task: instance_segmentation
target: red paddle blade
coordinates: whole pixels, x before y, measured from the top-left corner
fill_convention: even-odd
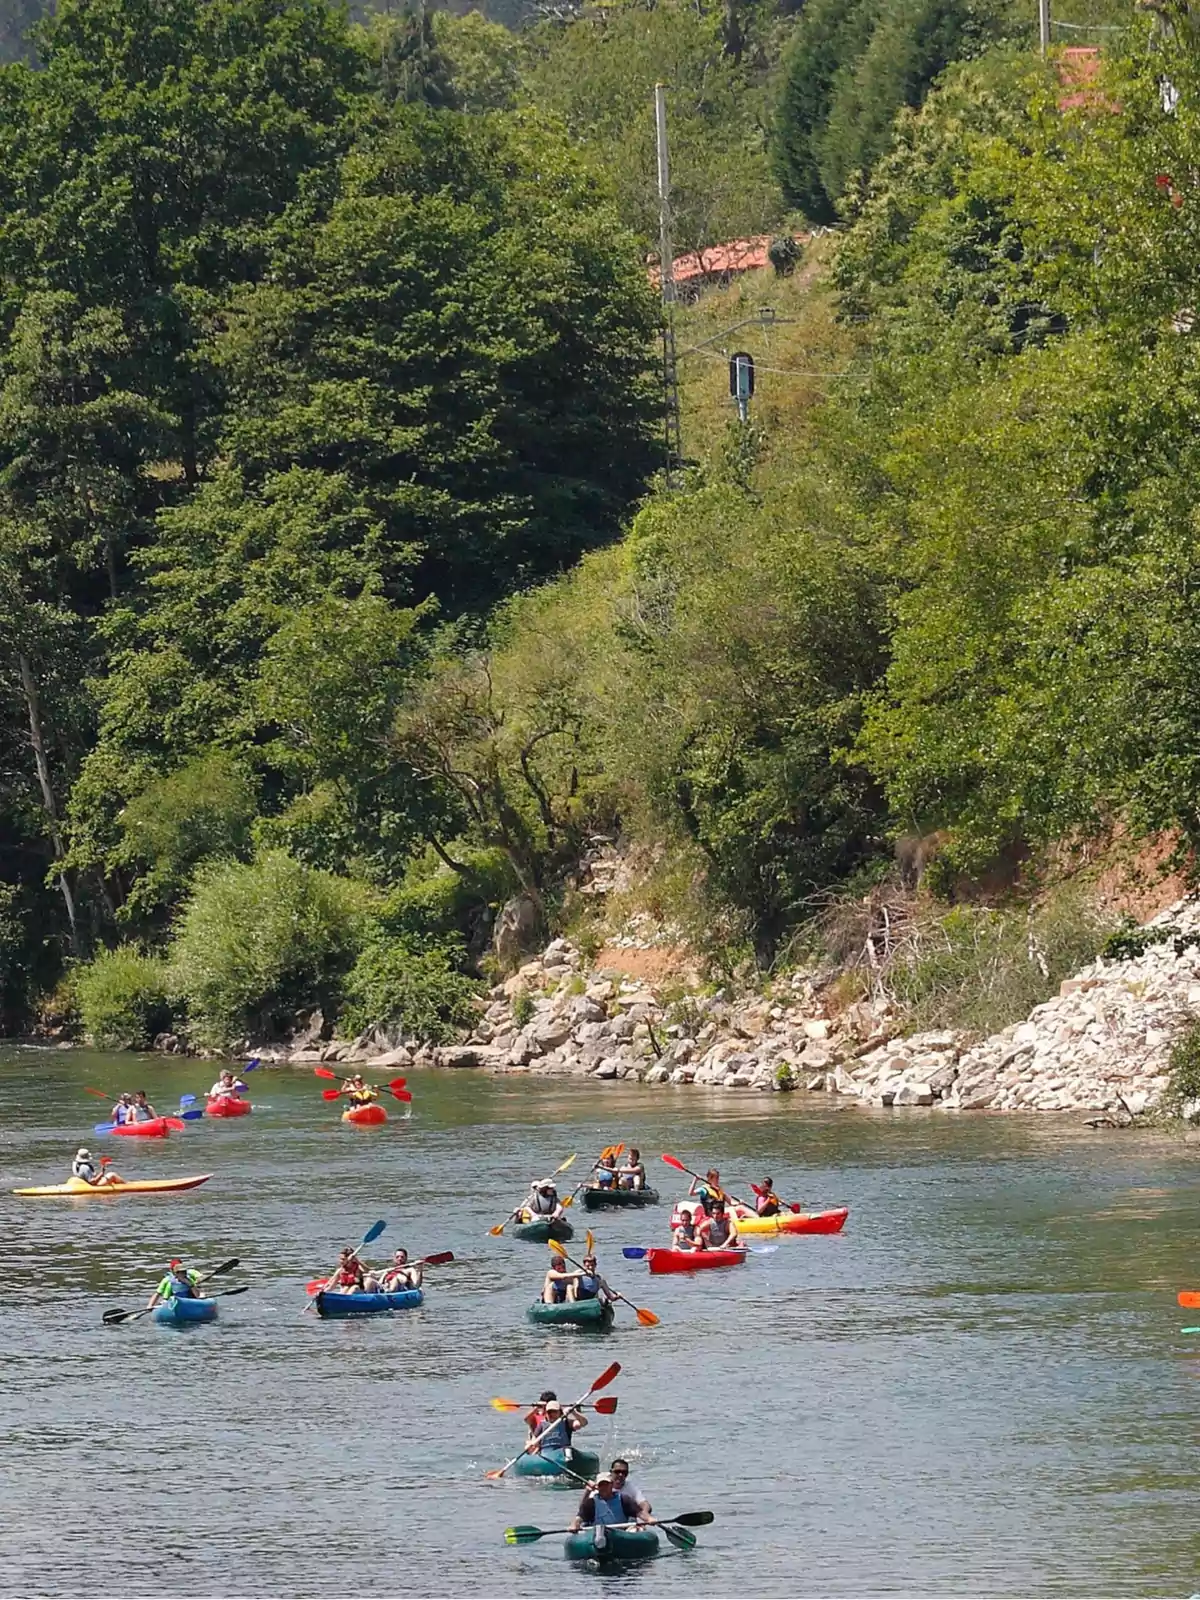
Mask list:
[[[411,1103],[413,1098],[413,1094],[405,1089],[396,1089],[391,1091],[395,1098],[400,1101]]]
[[[677,1159],[671,1155],[664,1153],[660,1157],[666,1164],[679,1171],[684,1172],[689,1170]]]
[[[455,1259],[453,1252],[448,1250],[442,1252],[436,1253],[423,1258],[423,1264],[436,1265],[445,1264],[451,1262]]]
[[[610,1385],[620,1373],[621,1367],[620,1362],[613,1362],[594,1382],[587,1393],[591,1394]]]
[[[329,1069],[321,1066],[317,1066],[313,1068],[315,1075],[322,1078],[336,1081],[338,1075]]]
[[[322,1091],[322,1096],[325,1101],[334,1101],[340,1098],[341,1091],[336,1089],[328,1089]]]
[[[405,1087],[407,1080],[405,1077],[397,1077],[389,1081],[387,1086],[393,1090],[398,1090]]]
[[[317,1293],[324,1286],[325,1279],[315,1279],[309,1281],[305,1286],[306,1293],[311,1296]]]
[[[613,1396],[602,1396],[595,1403],[595,1409],[598,1414],[610,1415],[616,1412],[618,1405],[618,1398]]]
[[[104,1092],[92,1087],[83,1086],[83,1092],[111,1103],[115,1101],[117,1097]]]

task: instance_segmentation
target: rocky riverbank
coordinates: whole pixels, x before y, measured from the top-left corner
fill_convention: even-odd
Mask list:
[[[981,1041],[948,1031],[900,1036],[885,1004],[860,1002],[839,1010],[833,1005],[834,984],[801,975],[771,994],[745,998],[689,992],[668,1000],[655,984],[601,964],[589,969],[572,943],[559,938],[481,1001],[479,1022],[461,1043],[432,1049],[378,1034],[322,1046],[315,1041],[285,1055],[293,1062],[368,1062],[374,1067],[430,1066],[664,1084],[695,1084],[731,1090],[835,1095],[874,1107],[940,1107],[948,1110],[1141,1112],[1153,1106],[1166,1086],[1169,1045],[1184,1016],[1200,1012],[1200,902],[1190,898],[1167,909],[1145,927],[1119,959],[1099,959],[1062,984],[1059,994],[1019,1022]]]

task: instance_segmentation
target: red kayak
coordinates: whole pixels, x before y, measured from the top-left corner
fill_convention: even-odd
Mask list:
[[[182,1121],[176,1118],[157,1117],[146,1121],[114,1125],[111,1129],[113,1135],[147,1137],[167,1137],[172,1127],[179,1129],[183,1127]]]
[[[231,1096],[220,1096],[208,1099],[206,1107],[206,1115],[213,1117],[235,1117],[249,1114],[253,1108],[249,1100]]]
[[[375,1126],[384,1124],[388,1120],[386,1111],[383,1107],[373,1103],[349,1108],[342,1113],[342,1120],[355,1125],[364,1126]]]
[[[747,1251],[738,1249],[680,1250],[666,1247],[650,1247],[645,1254],[650,1273],[656,1274],[684,1272],[706,1269],[735,1266],[744,1263]]]

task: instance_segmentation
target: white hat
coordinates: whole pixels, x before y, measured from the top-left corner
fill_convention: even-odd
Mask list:
[[[86,1147],[80,1147],[77,1151],[77,1158],[90,1158],[90,1153]]]

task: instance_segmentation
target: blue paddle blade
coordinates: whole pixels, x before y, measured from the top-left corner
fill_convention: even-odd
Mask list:
[[[116,1126],[115,1123],[110,1122],[101,1124],[94,1125],[94,1133],[98,1135],[103,1135],[111,1133]]]
[[[191,1105],[196,1103],[198,1097],[193,1094],[184,1094],[180,1096],[179,1103],[181,1107]]]
[[[622,1254],[626,1259],[635,1260],[644,1259],[647,1253],[646,1247],[623,1247]]]
[[[387,1226],[386,1220],[379,1220],[365,1234],[362,1241],[364,1245],[371,1243],[380,1236]]]
[[[258,1068],[260,1064],[260,1058],[252,1058],[245,1066],[243,1070],[249,1072]]]
[[[180,1119],[185,1121],[201,1119],[205,1116],[205,1109],[197,1106],[196,1108],[180,1110]]]

